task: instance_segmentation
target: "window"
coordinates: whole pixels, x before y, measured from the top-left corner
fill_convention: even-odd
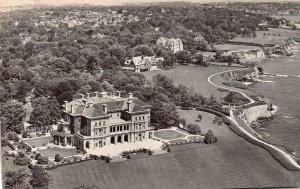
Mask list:
[[[143,116],[143,120],[145,120],[145,116]]]
[[[139,116],[139,120],[141,120],[141,116]]]
[[[96,137],[98,134],[97,130],[95,133]]]
[[[120,128],[118,127],[120,126],[117,126],[117,130],[118,132]]]
[[[137,117],[135,117],[136,122],[137,121]]]
[[[110,132],[113,132],[113,130],[111,126],[110,128]]]
[[[114,126],[113,128],[113,132],[116,132],[116,128]]]
[[[120,126],[120,131],[124,130],[123,129],[123,126]]]
[[[99,126],[101,126],[101,120],[99,123]]]
[[[95,122],[95,128],[97,126],[97,122]]]
[[[95,143],[95,144],[97,148],[97,143]]]
[[[103,121],[103,125],[105,125],[105,121]]]

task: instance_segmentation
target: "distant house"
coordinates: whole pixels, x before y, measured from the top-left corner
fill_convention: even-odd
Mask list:
[[[181,50],[183,50],[183,44],[180,38],[173,38],[169,39],[165,37],[160,37],[157,41],[156,45],[161,46],[167,49],[171,50],[175,53]]]
[[[222,56],[228,56],[230,55],[236,58],[239,58],[241,62],[242,61],[247,61],[261,59],[265,57],[265,54],[262,48],[260,47],[255,46],[235,45],[228,44],[224,44],[222,45],[215,45],[216,49],[221,52],[222,52]]]
[[[130,70],[135,72],[152,71],[156,70],[158,69],[158,65],[162,60],[163,62],[163,58],[155,58],[155,56],[139,56],[135,57],[131,58],[133,59],[128,59],[125,61],[123,69],[126,70]]]

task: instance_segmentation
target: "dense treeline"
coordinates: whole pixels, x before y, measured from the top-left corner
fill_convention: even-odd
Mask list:
[[[104,7],[94,7],[37,9],[11,12],[1,18],[0,39],[0,58],[1,62],[0,69],[0,96],[1,108],[0,115],[4,116],[6,129],[11,131],[14,124],[17,132],[22,132],[22,125],[25,114],[21,102],[25,103],[25,99],[30,93],[34,98],[33,114],[38,116],[39,120],[30,119],[33,126],[43,126],[55,123],[59,116],[49,111],[49,107],[58,110],[63,102],[72,100],[75,95],[96,91],[107,91],[113,93],[116,89],[124,93],[129,91],[134,92],[137,96],[153,105],[153,124],[159,127],[163,124],[165,128],[178,120],[174,105],[181,105],[186,108],[190,108],[201,102],[203,104],[214,104],[215,98],[207,99],[181,86],[177,88],[166,78],[159,76],[152,82],[147,82],[142,74],[123,71],[122,66],[126,58],[142,55],[149,56],[159,56],[165,59],[163,66],[172,65],[175,61],[182,62],[191,61],[193,55],[200,51],[212,51],[213,43],[222,43],[238,35],[253,36],[258,25],[265,16],[259,15],[223,8],[192,6],[168,6],[164,7],[151,6],[147,7],[113,7],[109,9]],[[162,37],[179,37],[183,42],[185,51],[181,51],[175,54],[171,51],[156,45],[157,38]],[[65,19],[72,19],[82,24],[68,27],[68,22],[61,22]],[[20,113],[18,119],[11,120],[8,115],[12,115],[16,109]],[[99,15],[96,20],[90,16],[94,11]],[[97,23],[103,19],[109,19],[109,23]],[[195,56],[194,58],[201,60],[202,56]],[[55,119],[50,120],[49,115],[54,116]]]

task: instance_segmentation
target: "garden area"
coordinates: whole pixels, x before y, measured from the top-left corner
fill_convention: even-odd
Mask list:
[[[25,142],[32,146],[33,147],[37,147],[46,146],[49,142],[53,140],[53,137],[51,136],[44,136],[46,137],[42,137],[30,139],[25,140]]]
[[[40,154],[41,153],[45,156],[49,158],[54,158],[56,154],[58,154],[62,157],[72,156],[74,155],[78,155],[82,154],[81,152],[75,149],[64,149],[60,148],[55,147],[51,148],[48,148],[44,150],[40,150]]]
[[[167,129],[165,130],[161,130],[155,131],[154,136],[167,140],[171,140],[186,137],[184,136],[187,136],[182,133],[180,133],[174,130]]]

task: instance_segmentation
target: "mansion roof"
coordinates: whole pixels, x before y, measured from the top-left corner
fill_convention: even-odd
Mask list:
[[[83,94],[81,99],[74,99],[74,100],[70,102],[66,102],[64,106],[65,107],[64,111],[71,114],[75,116],[83,116],[88,118],[105,117],[110,116],[108,113],[125,111],[131,113],[135,113],[149,110],[150,107],[151,106],[139,99],[132,96],[130,96],[127,98],[122,98],[124,97],[106,95],[106,92],[99,96],[98,95],[94,96],[83,96]],[[128,109],[128,104],[130,104],[130,109]]]

